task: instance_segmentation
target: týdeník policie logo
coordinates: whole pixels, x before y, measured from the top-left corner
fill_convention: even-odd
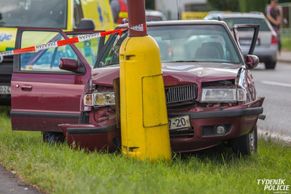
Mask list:
[[[257,179],[257,184],[259,185],[263,185],[264,187],[264,191],[270,191],[276,193],[284,193],[288,194],[289,193],[290,185],[287,184],[286,179]]]

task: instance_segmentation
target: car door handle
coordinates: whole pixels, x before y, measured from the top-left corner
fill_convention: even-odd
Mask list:
[[[32,89],[32,85],[23,85],[19,87],[21,88],[21,90],[27,91],[31,91]]]

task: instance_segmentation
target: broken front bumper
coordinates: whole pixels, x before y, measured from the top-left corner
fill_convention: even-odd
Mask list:
[[[259,116],[263,111],[262,105],[265,98],[261,98],[248,104],[231,107],[221,110],[217,110],[196,112],[186,111],[188,112],[169,113],[169,117],[183,116],[187,115],[190,117],[191,127],[185,131],[187,133],[174,133],[170,130],[171,140],[171,147],[174,152],[191,152],[201,150],[218,145],[222,142],[230,140],[246,134],[252,131],[255,126]],[[115,126],[113,120],[107,124],[105,124],[101,127],[93,124],[62,124],[60,127],[64,133],[67,141],[70,146],[78,148],[82,148],[88,150],[100,150],[113,151],[120,147],[120,130]],[[224,134],[217,134],[217,126],[222,126],[226,129]],[[89,121],[91,119],[85,119]]]
[[[259,115],[263,113],[262,105],[265,98],[259,98],[259,99],[251,103],[238,106],[232,107],[222,110],[209,111],[201,112],[188,112],[170,113],[169,116],[174,117],[186,115],[189,115],[191,122],[191,129],[185,132],[184,134],[180,132],[179,133],[171,132],[170,131],[171,139],[172,150],[176,152],[191,152],[206,149],[217,145],[222,142],[237,138],[238,137],[247,134],[253,130],[256,125]]]
[[[119,140],[120,138],[119,132],[116,128],[115,125],[111,125],[104,127],[97,127],[93,125],[87,124],[61,124],[63,125],[59,125],[59,126],[62,130],[65,136],[67,142],[71,147],[84,149],[90,151],[98,150],[101,151],[107,151],[111,152],[116,150],[116,148],[120,146]]]

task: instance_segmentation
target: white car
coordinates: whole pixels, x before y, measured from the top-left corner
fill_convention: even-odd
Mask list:
[[[162,12],[155,10],[146,10],[146,20],[149,21],[162,21],[166,20],[166,18]]]
[[[257,43],[254,52],[254,54],[258,56],[261,62],[265,63],[265,69],[275,69],[277,61],[278,41],[277,35],[271,25],[262,13],[245,13],[223,12],[211,12],[204,18],[207,20],[220,20],[226,22],[231,29],[237,24],[255,24],[260,25],[260,31],[258,37]],[[253,35],[253,33],[249,31],[239,31],[239,40],[240,44],[243,54],[247,54]]]

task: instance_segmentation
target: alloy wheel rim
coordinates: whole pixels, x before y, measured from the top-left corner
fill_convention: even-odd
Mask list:
[[[249,145],[251,153],[254,153],[256,149],[255,146],[255,131],[254,130],[250,133],[249,134]]]

